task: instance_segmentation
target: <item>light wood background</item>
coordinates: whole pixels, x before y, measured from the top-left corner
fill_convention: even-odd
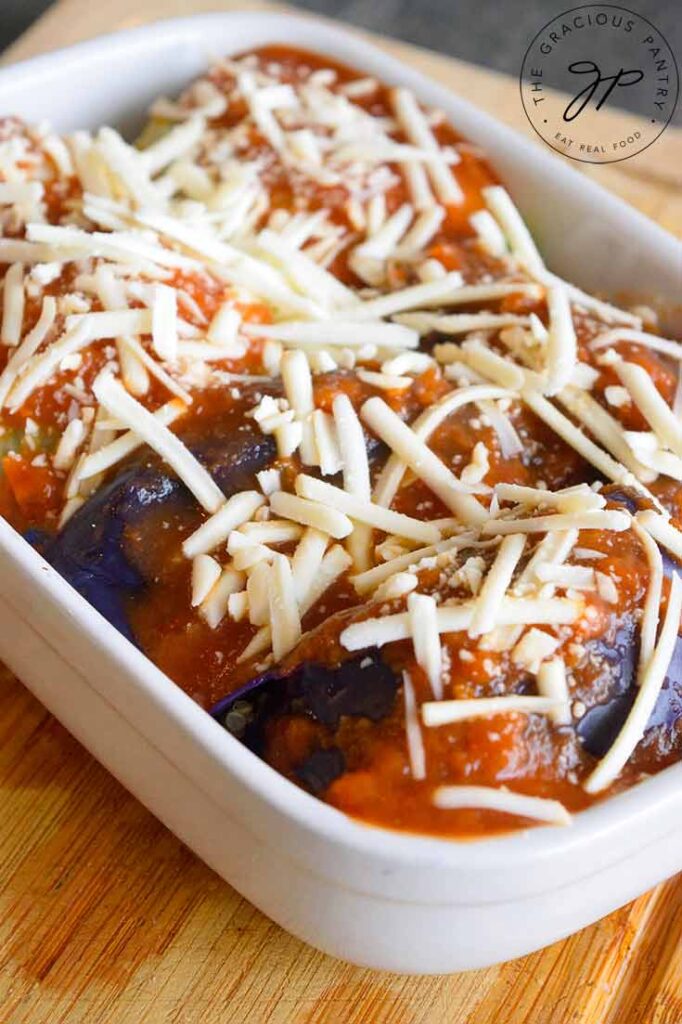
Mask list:
[[[0,1024],[284,1024],[682,1024],[682,879],[672,880],[569,939],[520,960],[481,971],[447,977],[414,978],[358,969],[315,952],[268,921],[202,864],[99,766],[9,673],[0,669]],[[165,16],[248,5],[190,0],[62,0],[11,49],[5,59],[19,59],[102,32]],[[682,133],[669,129],[651,149],[626,163],[601,167],[574,164],[670,229],[682,235]],[[382,38],[381,44],[523,132],[531,133],[520,106],[515,80]],[[636,120],[614,112],[612,118],[623,126]]]

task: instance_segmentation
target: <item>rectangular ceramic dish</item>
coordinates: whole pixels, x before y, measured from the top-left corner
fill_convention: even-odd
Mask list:
[[[682,864],[682,764],[672,767],[633,789],[579,814],[570,829],[539,828],[501,838],[463,843],[387,832],[354,822],[290,784],[233,739],[67,585],[4,521],[0,521],[0,656],[60,720],[131,792],[223,877],[283,927],[325,951],[363,965],[417,973],[437,973],[483,966],[537,949],[592,922],[678,870]],[[141,123],[145,108],[156,95],[176,93],[215,56],[278,41],[315,49],[386,80],[410,86],[424,102],[438,106],[464,135],[485,149],[530,224],[551,268],[589,290],[651,302],[668,311],[670,327],[682,273],[682,248],[671,236],[539,147],[522,139],[470,105],[340,28],[282,15],[216,14],[171,21],[101,38],[0,71],[0,109],[32,121],[48,119],[61,131],[110,123],[128,132]]]

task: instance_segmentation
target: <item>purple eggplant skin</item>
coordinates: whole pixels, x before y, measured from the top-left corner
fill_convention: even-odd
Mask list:
[[[44,557],[82,596],[131,642],[136,643],[126,615],[126,599],[143,589],[145,581],[139,570],[128,558],[125,547],[125,529],[144,517],[145,510],[158,505],[179,501],[181,497],[179,481],[133,465],[100,490],[77,512],[44,551]]]
[[[295,774],[300,783],[308,790],[316,796],[322,794],[334,780],[344,774],[346,767],[344,753],[337,747],[328,747],[317,749],[296,768]]]
[[[220,701],[211,709],[210,714],[232,734],[260,757],[265,753],[267,723],[283,715],[300,713],[327,728],[330,744],[318,747],[304,762],[296,766],[295,774],[304,787],[316,794],[323,792],[333,780],[345,771],[345,762],[342,752],[330,743],[343,716],[365,717],[376,723],[387,716],[393,709],[401,681],[389,666],[384,663],[377,647],[369,649],[335,667],[314,663],[305,663],[286,673],[272,670],[256,677]]]
[[[613,644],[599,639],[590,642],[587,646],[591,656],[600,660],[609,676],[607,700],[591,706],[577,724],[577,732],[585,749],[596,757],[603,757],[616,739],[633,705],[637,692],[635,681],[639,655],[639,629],[632,620],[618,630]],[[671,729],[682,717],[682,638],[678,638],[668,672],[646,730],[654,728]],[[608,485],[601,491],[608,501],[622,506],[633,515],[648,505],[636,491],[620,485]],[[669,577],[673,571],[682,572],[680,564],[661,548],[665,575]]]
[[[637,624],[630,623],[618,629],[614,644],[608,644],[602,640],[591,641],[587,646],[592,656],[600,659],[604,666],[604,671],[609,673],[608,699],[590,707],[578,722],[577,732],[584,748],[595,757],[603,757],[613,744],[626,720],[637,694],[636,679],[639,650]],[[682,718],[682,637],[678,637],[667,674],[647,726],[647,731],[655,728],[672,729]]]
[[[610,502],[621,506],[632,515],[648,506],[639,493],[632,488],[616,484],[610,484],[602,488],[601,492],[604,498]]]
[[[128,598],[143,591],[147,581],[127,549],[126,530],[129,526],[144,529],[145,519],[161,508],[169,516],[196,508],[196,501],[179,479],[160,462],[135,462],[128,465],[108,483],[103,486],[77,511],[53,540],[40,546],[44,557],[95,608],[131,642],[136,643],[126,612]],[[193,452],[207,469],[227,496],[253,486],[253,475],[275,459],[276,449],[271,437],[236,432],[229,436],[218,433],[204,441],[191,445]]]

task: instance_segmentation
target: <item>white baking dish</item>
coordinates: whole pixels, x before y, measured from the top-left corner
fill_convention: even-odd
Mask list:
[[[0,655],[62,723],[137,797],[223,877],[282,926],[321,949],[357,963],[399,971],[438,973],[482,966],[532,951],[599,918],[679,869],[682,863],[682,765],[677,765],[633,789],[579,815],[570,829],[538,828],[499,839],[463,843],[397,834],[360,825],[294,787],[232,739],[66,584],[6,523],[0,521]],[[464,134],[486,149],[529,220],[551,267],[584,287],[614,294],[624,292],[672,308],[682,275],[682,249],[672,237],[542,149],[522,139],[460,99],[343,30],[284,15],[218,14],[171,21],[98,39],[0,71],[0,108],[30,120],[48,119],[61,130],[108,122],[129,129],[140,123],[145,106],[158,93],[174,93],[204,68],[208,57],[271,42],[286,42],[320,50],[383,78],[411,86],[423,100],[441,107]]]

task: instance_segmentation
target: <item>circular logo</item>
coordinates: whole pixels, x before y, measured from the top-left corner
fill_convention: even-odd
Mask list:
[[[521,101],[532,127],[549,146],[562,155],[582,162],[605,163],[626,160],[650,146],[661,134],[673,116],[679,92],[679,75],[674,55],[666,40],[653,24],[635,12],[611,4],[590,4],[568,10],[548,22],[536,35],[525,54],[520,76]],[[607,111],[626,104],[640,114],[630,128],[618,130]]]

